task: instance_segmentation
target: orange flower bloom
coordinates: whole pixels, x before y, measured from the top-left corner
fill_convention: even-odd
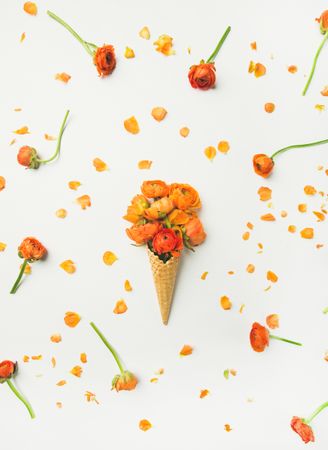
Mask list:
[[[137,223],[140,219],[142,219],[144,211],[148,208],[149,208],[150,205],[147,199],[142,195],[137,195],[132,199],[131,204],[132,205],[128,206],[127,213],[123,218],[128,221],[133,223]]]
[[[159,255],[166,253],[172,253],[173,256],[179,256],[179,252],[183,249],[183,241],[180,235],[178,235],[171,229],[163,229],[157,233],[153,239],[152,244],[155,253]]]
[[[38,169],[40,165],[39,161],[38,160],[38,155],[35,149],[31,147],[27,146],[22,146],[24,147],[21,147],[17,155],[17,160],[19,164],[28,168],[33,169]]]
[[[324,10],[326,11],[323,11],[320,17],[315,20],[320,23],[320,30],[323,35],[328,29],[328,10]]]
[[[315,439],[312,428],[306,423],[305,423],[304,419],[294,416],[291,421],[291,428],[301,437],[304,442],[304,443],[313,442],[315,441]]]
[[[125,390],[130,391],[135,389],[138,383],[138,381],[134,374],[126,370],[120,374],[115,376],[112,381],[112,389],[114,389],[118,392],[122,390]]]
[[[216,78],[216,71],[215,67],[214,62],[209,63],[202,63],[198,65],[193,65],[190,69],[188,75],[189,81],[192,87],[196,89],[207,90],[215,86]]]
[[[181,184],[175,183],[170,186],[170,197],[177,208],[182,210],[191,209],[198,209],[201,207],[201,203],[198,192],[188,184]]]
[[[272,171],[274,167],[274,163],[273,159],[268,156],[264,154],[256,154],[253,158],[253,165],[255,173],[265,178],[269,176]]]
[[[127,236],[138,244],[144,244],[150,240],[158,233],[161,228],[161,225],[157,222],[153,222],[155,223],[147,223],[143,225],[134,225],[130,228],[126,230]]]
[[[169,220],[171,224],[176,225],[183,225],[187,223],[190,219],[190,217],[187,213],[183,211],[178,209],[174,209],[169,215]]]
[[[206,237],[206,233],[205,232],[202,224],[199,218],[197,217],[193,217],[185,226],[185,231],[186,235],[189,239],[189,243],[193,246],[199,245],[203,243]]]
[[[0,383],[1,383],[12,377],[15,372],[17,365],[16,367],[16,363],[12,363],[14,362],[7,360],[0,362]]]
[[[94,58],[94,63],[97,69],[99,76],[103,76],[102,77],[110,75],[114,70],[116,66],[116,60],[114,48],[112,45],[105,45],[101,47],[98,47],[95,53]]]
[[[254,351],[259,352],[263,352],[268,345],[269,347],[269,333],[267,329],[263,326],[256,322],[252,324],[252,328],[250,334],[250,342],[252,347]]]
[[[169,194],[169,186],[164,182],[160,180],[154,180],[150,181],[144,181],[141,187],[141,190],[144,196],[148,198],[154,198],[163,197]]]
[[[146,209],[144,212],[144,216],[148,219],[152,220],[156,219],[160,219],[172,211],[174,207],[172,200],[168,197],[163,197],[151,204],[150,208]]]
[[[18,248],[19,256],[31,262],[42,259],[48,251],[46,249],[36,238],[30,237],[27,238],[26,237]]]

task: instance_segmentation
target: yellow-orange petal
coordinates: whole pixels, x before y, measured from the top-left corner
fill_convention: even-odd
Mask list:
[[[87,363],[87,357],[86,352],[85,354],[84,352],[80,354],[80,360],[83,364]]]
[[[274,283],[278,281],[278,276],[273,272],[269,270],[268,272],[267,270],[267,280],[268,280]]]
[[[180,356],[187,356],[192,354],[193,352],[193,347],[192,347],[189,345],[184,345],[180,351]]]
[[[191,130],[187,127],[182,127],[179,132],[181,136],[185,138],[189,135],[190,131]]]
[[[23,361],[24,363],[28,363],[30,359],[30,357],[26,355],[23,356]]]
[[[108,170],[108,167],[106,163],[99,158],[95,158],[93,161],[93,166],[95,167],[96,171],[101,172]]]
[[[126,47],[124,54],[125,58],[130,59],[135,57],[135,54],[133,49],[129,47]]]
[[[146,170],[151,168],[152,162],[153,161],[147,160],[142,160],[138,162],[138,168],[142,170]]]
[[[298,207],[298,211],[302,213],[305,213],[307,210],[307,204],[303,203],[301,204],[299,204]]]
[[[328,86],[325,86],[321,92],[321,95],[324,96],[328,96]]]
[[[301,230],[300,234],[302,238],[307,239],[312,239],[314,236],[314,232],[313,228],[305,228]]]
[[[60,266],[66,273],[71,274],[75,273],[76,269],[75,263],[71,260],[64,260],[60,265]]]
[[[77,377],[81,377],[83,371],[82,367],[77,365],[78,366],[74,366],[70,371],[71,374]]]
[[[220,303],[221,307],[225,310],[230,310],[232,307],[232,303],[229,298],[230,297],[224,296],[223,295],[220,299]]]
[[[118,259],[116,255],[114,253],[110,251],[106,251],[103,255],[103,262],[107,265],[111,265],[115,263]]]
[[[121,314],[125,313],[128,309],[128,308],[124,300],[122,299],[117,301],[115,307],[113,311],[116,314]]]
[[[77,198],[76,201],[81,207],[84,211],[88,206],[89,208],[91,205],[91,200],[89,195],[84,195],[82,196]]]
[[[20,40],[21,43],[24,42],[24,41],[26,37],[26,33],[24,31],[21,35]]]
[[[246,271],[249,273],[254,273],[255,269],[255,266],[252,264],[248,264],[246,268]]]
[[[176,53],[173,49],[173,38],[168,35],[163,34],[154,42],[154,44],[157,48],[155,50],[161,53],[166,56],[174,55]]]
[[[274,221],[276,220],[274,216],[270,213],[264,215],[262,215],[261,218],[262,221]]]
[[[69,188],[73,190],[77,190],[80,185],[81,187],[81,183],[78,181],[69,181],[68,184]]]
[[[248,68],[248,73],[253,73],[255,69],[255,65],[254,61],[250,61]]]
[[[261,201],[266,201],[271,200],[272,190],[270,188],[262,186],[262,187],[259,188],[257,192],[259,196]]]
[[[211,161],[215,158],[216,154],[216,150],[215,147],[211,146],[210,146],[206,148],[205,147],[204,153],[207,158]]]
[[[25,2],[23,8],[26,13],[32,15],[36,16],[38,11],[37,6],[34,2]]]
[[[124,127],[126,130],[127,131],[132,134],[138,134],[140,130],[139,125],[137,119],[133,116],[131,116],[131,117],[125,120],[124,123]]]
[[[31,133],[29,132],[29,128],[26,126],[24,126],[14,131],[13,133],[20,135],[23,135]]]
[[[243,233],[242,238],[242,239],[246,241],[249,240],[250,236],[250,233],[247,231]]]
[[[288,227],[288,231],[291,233],[295,233],[296,231],[296,226],[294,225],[289,225]]]
[[[165,108],[161,107],[154,107],[151,112],[152,117],[157,121],[161,121],[165,118],[167,114],[167,110]]]
[[[125,291],[130,292],[133,290],[131,284],[129,280],[125,280],[124,287]]]
[[[321,104],[317,104],[313,107],[320,112],[321,112],[325,110],[325,105]]]
[[[77,326],[81,319],[80,315],[74,312],[66,312],[65,314],[64,321],[67,326],[73,328]]]
[[[139,36],[144,39],[149,40],[150,38],[150,32],[148,27],[146,26],[142,28],[139,33]]]
[[[45,139],[49,141],[55,141],[57,138],[46,133],[45,132],[44,137]]]
[[[52,368],[55,368],[56,366],[56,360],[54,356],[53,358],[52,356],[51,361]]]
[[[67,211],[65,209],[61,208],[62,209],[58,209],[56,212],[56,216],[59,218],[66,218],[67,214]]]
[[[306,185],[304,188],[304,193],[307,195],[314,195],[318,192],[317,191],[314,187],[310,185]]]
[[[229,424],[225,424],[224,427],[226,432],[228,432],[232,431],[232,429],[230,425]]]
[[[256,41],[252,42],[251,41],[250,46],[252,50],[257,50],[257,45]]]
[[[65,386],[63,385],[67,384],[67,381],[65,380],[61,380],[55,384],[58,386]]]
[[[6,186],[6,181],[4,177],[2,176],[0,176],[0,191],[2,191]]]
[[[292,65],[288,66],[288,71],[293,74],[297,72],[298,70],[297,66],[295,65]]]
[[[152,424],[146,419],[142,419],[141,421],[140,419],[139,425],[139,429],[145,432],[152,428]]]
[[[202,276],[201,274],[201,279],[204,280],[207,278],[208,272],[206,271],[207,272],[203,272]]]
[[[26,264],[24,271],[24,274],[28,275],[31,274],[31,266],[30,264]],[[20,267],[21,270],[22,266],[22,264]]]
[[[7,246],[8,245],[2,242],[0,242],[0,252],[3,252],[6,248]]]
[[[313,211],[313,213],[317,218],[319,223],[320,222],[325,220],[325,214],[324,214],[321,212],[317,211]]]
[[[230,149],[230,145],[228,141],[220,141],[218,144],[218,151],[224,154],[228,153],[228,152]]]
[[[58,73],[55,75],[55,79],[60,81],[66,84],[68,83],[71,78],[72,77],[68,74],[64,72],[60,73]]]
[[[279,316],[276,314],[271,314],[266,317],[266,323],[270,329],[275,329],[279,327]]]
[[[199,399],[200,397],[201,399],[206,397],[209,393],[209,390],[208,389],[204,389],[200,391]]]
[[[254,228],[254,225],[252,223],[248,222],[247,223],[246,225],[248,229],[249,228],[251,230],[255,229]]]
[[[269,103],[265,103],[264,108],[265,112],[269,113],[273,113],[275,109],[275,104],[271,102],[267,102]]]
[[[254,69],[254,74],[256,78],[264,76],[266,73],[266,68],[263,64],[259,63],[256,63]]]
[[[51,342],[56,343],[58,343],[62,341],[62,338],[60,334],[52,334],[50,338]]]

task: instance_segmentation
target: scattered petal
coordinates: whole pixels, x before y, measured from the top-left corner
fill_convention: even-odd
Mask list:
[[[165,118],[167,114],[167,110],[165,108],[161,107],[154,107],[151,112],[152,117],[157,121],[161,121]]]
[[[201,274],[201,279],[204,280],[206,280],[208,274],[207,270],[206,272],[203,272],[202,276]]]
[[[157,383],[159,379],[155,377],[156,378],[151,378],[150,381],[152,383]]]
[[[16,143],[16,139],[12,139],[10,143],[8,144],[11,146]]]
[[[253,230],[254,226],[252,223],[248,222],[247,223],[246,225],[248,229],[249,228],[251,230]]]
[[[307,239],[312,239],[314,236],[314,232],[313,228],[303,228],[305,229],[301,230],[300,234],[302,238]]]
[[[272,214],[268,213],[269,214],[262,215],[261,218],[262,221],[274,221],[276,220],[274,216]]]
[[[95,158],[93,161],[93,166],[95,167],[96,171],[101,172],[108,170],[108,167],[106,163],[100,159],[99,158]]]
[[[148,26],[147,28],[146,26],[142,28],[139,33],[139,36],[144,39],[149,40],[150,38],[150,32],[148,28]]]
[[[297,72],[298,70],[297,66],[293,65],[289,65],[291,66],[288,66],[288,71],[293,74]]]
[[[152,424],[146,419],[142,419],[141,421],[140,419],[139,425],[139,429],[145,432],[152,428]]]
[[[137,119],[133,116],[132,116],[124,121],[124,126],[126,130],[127,131],[132,134],[138,134],[140,130],[139,125]]]
[[[267,270],[267,280],[272,281],[270,282],[276,283],[278,280],[278,276],[273,272],[269,270],[268,272]]]
[[[37,361],[42,360],[42,355],[35,355],[30,357],[32,358],[30,359]]]
[[[24,126],[14,131],[13,133],[20,135],[30,134],[28,133],[30,133],[28,127],[26,126]]]
[[[122,299],[120,300],[118,300],[113,311],[114,314],[121,314],[125,313],[128,309],[128,308],[124,300]]]
[[[213,161],[213,159],[214,159],[216,155],[216,151],[215,147],[211,146],[210,146],[206,148],[205,147],[204,153],[207,158],[211,161]]]
[[[124,54],[125,58],[130,59],[135,57],[135,54],[133,49],[129,47],[126,47],[125,52]]]
[[[288,227],[288,231],[291,233],[295,233],[296,231],[296,226],[294,225],[289,225]]]
[[[188,127],[182,127],[180,130],[180,135],[185,138],[189,135],[190,131]]]
[[[205,389],[203,390],[201,390],[200,393],[199,398],[203,399],[204,398],[209,394],[209,390]]]
[[[80,315],[74,312],[66,312],[65,314],[64,321],[67,326],[73,328],[77,326],[81,319]]]
[[[2,191],[6,186],[6,181],[4,177],[2,176],[0,176],[0,191]]]
[[[315,195],[317,193],[316,189],[312,186],[310,185],[306,185],[304,188],[304,193],[307,195]]]
[[[57,138],[53,136],[49,135],[45,133],[44,136],[45,139],[49,141],[55,141]]]
[[[275,329],[279,327],[279,316],[276,314],[271,314],[266,317],[266,323],[270,329]]]
[[[222,308],[225,310],[230,310],[232,308],[232,304],[229,298],[230,297],[224,296],[223,295],[220,299],[220,303]]]
[[[322,212],[314,211],[313,210],[313,214],[317,217],[319,223],[320,222],[325,220],[325,216]]]
[[[129,280],[125,280],[124,287],[125,291],[130,292],[133,290]]]
[[[266,69],[264,65],[260,63],[254,63],[252,60],[249,64],[248,71],[250,73],[254,73],[255,77],[257,78],[265,75],[266,73]]]
[[[87,357],[86,353],[81,353],[80,356],[80,360],[83,364],[87,363]]]
[[[60,81],[66,84],[68,83],[71,78],[72,77],[68,74],[64,72],[60,73],[58,73],[55,75],[55,79]]]
[[[26,13],[32,15],[36,16],[38,11],[37,6],[34,2],[25,2],[23,8]]]
[[[267,103],[266,102],[264,106],[265,112],[269,113],[273,113],[275,109],[275,104],[270,102]]]
[[[61,208],[62,209],[58,209],[56,212],[56,216],[59,218],[66,218],[67,214],[67,211],[65,209]]]
[[[271,198],[272,190],[270,188],[262,186],[262,187],[259,188],[257,192],[259,196],[261,201],[266,201],[271,200]]]
[[[7,246],[8,245],[2,242],[0,242],[0,252],[3,252],[6,248]]]
[[[138,162],[138,168],[142,170],[146,170],[151,168],[152,162],[153,161],[147,160],[142,160]]]
[[[247,239],[248,241],[250,237],[250,233],[247,231],[243,233],[242,238],[242,239],[246,241]]]
[[[251,49],[256,51],[257,49],[257,45],[256,41],[252,42],[250,44]]]
[[[84,395],[85,395],[87,402],[89,402],[93,401],[97,404],[99,404],[98,400],[96,399],[96,395],[93,393],[89,391],[86,391]]]
[[[307,204],[301,203],[303,204],[299,204],[298,207],[298,211],[302,213],[305,213],[307,210]]]
[[[325,109],[325,105],[321,104],[316,104],[315,107],[315,109],[319,111],[320,112],[324,111]]]
[[[192,354],[193,352],[193,347],[192,347],[189,345],[184,345],[182,349],[180,351],[180,356],[187,356]]]
[[[62,406],[62,402],[56,402],[56,407],[60,409],[61,409],[63,405]]]
[[[61,380],[55,384],[58,386],[65,386],[63,385],[67,384],[66,380]]]
[[[21,35],[20,40],[21,44],[25,39],[26,37],[26,33],[24,31]]]
[[[232,429],[230,425],[228,424],[226,424],[224,425],[225,431],[229,432],[233,430]]]
[[[154,43],[156,47],[156,51],[160,52],[166,56],[174,55],[175,53],[173,49],[172,50],[173,44],[173,38],[169,36],[164,34],[159,37]]]
[[[50,338],[50,340],[54,343],[58,343],[62,341],[62,338],[60,334],[53,334]]]
[[[118,259],[116,255],[114,253],[110,251],[106,251],[103,255],[103,262],[107,265],[111,265],[115,263]]]
[[[73,190],[77,190],[80,185],[81,187],[81,183],[78,181],[69,181],[68,184],[69,188]]]
[[[83,370],[81,366],[75,366],[71,369],[70,373],[75,376],[80,378],[82,374]]]
[[[280,212],[280,216],[283,218],[286,218],[288,215],[287,211],[283,210]]]
[[[328,96],[328,86],[325,86],[321,92],[321,95],[324,96]]]
[[[53,358],[52,356],[51,361],[52,368],[55,368],[56,366],[56,360],[54,356]]]
[[[249,273],[254,273],[255,269],[255,266],[252,264],[248,264],[246,268],[246,271]]]
[[[66,273],[71,274],[75,273],[76,269],[75,263],[71,260],[64,260],[60,265],[60,266]]]
[[[24,363],[28,363],[30,359],[30,357],[26,355],[23,356],[23,361]]]
[[[91,200],[89,195],[84,195],[82,196],[77,198],[76,201],[81,207],[84,211],[88,206],[89,208],[91,205]]]
[[[220,141],[218,144],[218,151],[224,154],[228,153],[228,152],[230,149],[230,145],[228,141]]]

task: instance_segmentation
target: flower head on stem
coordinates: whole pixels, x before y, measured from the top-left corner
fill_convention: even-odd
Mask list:
[[[262,352],[269,346],[269,342],[270,338],[282,341],[299,346],[302,346],[302,344],[294,341],[277,336],[270,334],[268,329],[255,321],[252,326],[250,333],[250,343],[254,351],[258,352]]]

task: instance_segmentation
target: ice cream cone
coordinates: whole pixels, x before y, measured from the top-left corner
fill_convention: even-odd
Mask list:
[[[167,325],[168,323],[173,297],[175,282],[180,260],[180,257],[172,257],[165,263],[158,258],[151,250],[147,249],[150,263],[153,275],[154,283],[156,288],[159,306],[162,318],[163,324]]]

